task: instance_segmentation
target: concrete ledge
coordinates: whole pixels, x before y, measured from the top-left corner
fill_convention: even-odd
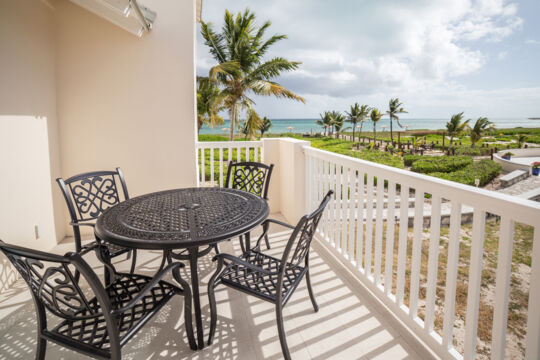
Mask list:
[[[503,187],[507,187],[512,185],[529,177],[529,172],[527,171],[518,169],[511,172],[505,175],[500,178],[502,188]]]

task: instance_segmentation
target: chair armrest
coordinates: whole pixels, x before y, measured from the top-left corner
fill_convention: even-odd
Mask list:
[[[284,222],[272,219],[266,219],[262,224],[263,229],[263,233],[261,235],[257,240],[255,245],[252,249],[256,250],[260,249],[260,244],[263,238],[267,236],[268,234],[269,227],[270,223],[272,223],[280,225],[286,227],[290,229],[295,229],[295,226],[293,226]]]
[[[266,219],[262,224],[263,226],[268,223],[273,223],[286,227],[290,229],[295,229],[295,226],[289,224],[284,222],[273,219]]]
[[[99,247],[104,246],[96,241],[92,242],[92,243],[82,246],[81,250],[78,254],[83,255]]]
[[[93,223],[82,223],[70,222],[69,225],[74,226],[88,226],[94,228],[95,226],[95,224]]]
[[[227,260],[233,263],[241,265],[254,271],[259,272],[266,275],[278,274],[278,272],[272,272],[264,269],[252,264],[232,255],[224,253],[222,253],[217,255],[213,258],[213,262],[219,259],[223,261],[223,260]]]
[[[158,273],[128,304],[122,308],[111,311],[111,315],[119,315],[130,309],[136,305],[136,303],[140,301],[145,295],[155,287],[157,283],[163,279],[169,272],[179,267],[184,267],[185,264],[178,262],[170,264]]]

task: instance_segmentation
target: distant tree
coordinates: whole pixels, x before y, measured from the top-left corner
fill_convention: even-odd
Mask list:
[[[407,113],[402,106],[402,103],[400,103],[398,98],[392,98],[389,102],[389,109],[386,113],[389,115],[390,119],[390,129],[391,141],[393,144],[393,120],[396,120],[397,123],[401,128],[402,126],[399,121],[399,118],[397,114],[403,113]]]
[[[527,141],[528,137],[527,135],[522,134],[518,134],[516,137],[518,145],[518,148],[522,148],[525,142]]]
[[[197,120],[198,130],[199,132],[203,124],[213,127],[225,123],[222,117],[218,115],[219,111],[224,109],[223,96],[217,85],[207,77],[197,77]]]
[[[341,112],[337,111],[333,111],[329,114],[332,120],[332,125],[335,130],[336,135],[337,139],[341,133],[347,129],[344,127],[345,123],[345,117]]]
[[[366,118],[369,114],[370,109],[368,105],[364,105],[360,106],[357,102],[353,105],[351,105],[349,112],[346,112],[347,116],[347,120],[346,121],[352,124],[353,134],[353,143],[355,140],[355,130],[359,122],[360,124],[360,134],[364,122]]]
[[[325,136],[327,136],[327,130],[328,132],[331,128],[332,124],[332,120],[330,116],[330,112],[329,111],[325,111],[324,114],[320,114],[320,119],[316,121],[316,124],[322,126],[323,126]]]
[[[373,123],[373,128],[374,140],[374,144],[376,141],[376,125],[378,121],[382,118],[383,114],[379,112],[380,111],[376,108],[371,109],[370,118]]]
[[[265,133],[269,131],[272,125],[272,123],[270,119],[265,116],[265,117],[262,118],[260,124],[259,129],[261,136],[261,138],[263,138]]]
[[[234,140],[234,130],[241,111],[252,107],[253,103],[250,97],[250,93],[261,96],[271,96],[305,102],[302,98],[274,81],[281,73],[296,70],[301,63],[290,61],[281,57],[276,57],[266,61],[262,59],[272,45],[286,38],[286,35],[274,35],[267,39],[263,39],[266,31],[272,23],[266,20],[261,27],[256,25],[255,14],[246,9],[243,13],[239,13],[235,16],[227,10],[225,11],[224,22],[221,33],[215,33],[211,23],[201,22],[201,33],[211,54],[218,64],[210,70],[212,75],[220,81],[225,98],[224,103],[229,110],[230,122],[230,141]]]
[[[257,131],[260,131],[260,127],[262,122],[261,118],[253,108],[249,108],[247,113],[247,117],[243,125],[242,131],[251,141],[255,140],[256,135]]]
[[[463,116],[464,112],[452,115],[451,119],[446,125],[447,132],[450,137],[450,148],[452,147],[453,139],[458,136],[462,134],[468,126],[470,119],[463,121]]]
[[[473,127],[470,129],[470,133],[471,147],[475,147],[475,145],[478,141],[482,139],[482,138],[489,129],[492,124],[486,117],[479,117],[476,121]]]

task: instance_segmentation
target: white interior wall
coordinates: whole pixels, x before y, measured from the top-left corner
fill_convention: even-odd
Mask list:
[[[33,234],[33,223],[49,218],[52,213],[57,232],[43,235],[55,237],[44,241],[53,244],[64,237],[63,225],[65,220],[63,209],[64,204],[60,194],[56,192],[56,184],[50,181],[61,174],[58,127],[56,107],[55,72],[54,10],[47,2],[36,0],[0,0],[0,116],[10,116],[9,121],[4,117],[1,137],[17,146],[11,148],[2,143],[2,159],[14,161],[1,163],[0,189],[6,189],[14,174],[20,177],[20,186],[10,187],[10,202],[4,196],[0,200],[0,207],[4,210],[16,207],[21,203],[32,207],[34,192],[37,188],[52,199],[54,206],[42,208],[36,207],[38,217],[27,223],[26,220],[17,221],[13,217],[1,219],[0,233],[11,235],[3,240],[9,242],[14,240],[11,236],[22,240],[23,235]],[[28,154],[35,154],[50,167],[50,178],[46,179],[32,167],[20,163],[24,157],[16,161],[20,151],[27,147]],[[30,115],[42,117],[39,127],[47,138],[48,148],[43,148],[43,142],[33,143],[36,129],[36,121],[28,121]],[[15,119],[21,119],[21,124],[15,124]],[[40,155],[43,151],[47,152],[47,157]],[[13,124],[12,128],[4,126],[9,123]],[[28,127],[28,135],[24,130],[24,126]],[[24,187],[30,187],[29,194]],[[38,165],[34,160],[33,165]]]
[[[195,130],[195,65],[194,60],[195,14],[194,1],[158,0],[148,0],[143,3],[157,13],[157,18],[152,31],[139,38],[68,1],[59,0],[55,3],[57,29],[56,46],[58,115],[60,123],[62,174],[65,178],[84,171],[115,168],[119,166],[123,169],[131,196],[164,189],[192,186],[196,185]]]

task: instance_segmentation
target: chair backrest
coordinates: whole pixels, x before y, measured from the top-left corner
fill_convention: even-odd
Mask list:
[[[306,262],[306,267],[309,257],[310,245],[312,241],[324,210],[331,198],[334,192],[333,190],[329,190],[316,210],[310,214],[302,217],[296,226],[288,241],[281,259],[281,276],[283,276],[288,267],[300,265],[303,261]]]
[[[76,224],[79,223],[91,222],[99,217],[103,211],[110,207],[115,205],[124,200],[130,199],[123,174],[119,167],[114,171],[98,171],[79,174],[64,180],[61,177],[56,180],[59,185],[65,199],[69,212],[72,223]],[[80,246],[81,238],[78,226],[73,226],[77,251],[80,251]],[[122,191],[118,190],[121,186]]]
[[[78,253],[69,253],[63,256],[48,253],[4,243],[0,239],[0,249],[10,261],[26,282],[30,289],[38,312],[44,312],[44,308],[59,318],[74,321],[94,318],[111,312],[111,306],[104,288],[95,273]],[[97,302],[90,299],[80,287],[83,279],[87,282],[92,291],[89,295],[96,296]],[[82,275],[82,280],[77,276],[76,271]]]
[[[225,185],[225,187],[246,191],[259,196],[267,200],[267,198],[270,180],[274,164],[268,165],[257,162],[229,162],[229,163]]]

